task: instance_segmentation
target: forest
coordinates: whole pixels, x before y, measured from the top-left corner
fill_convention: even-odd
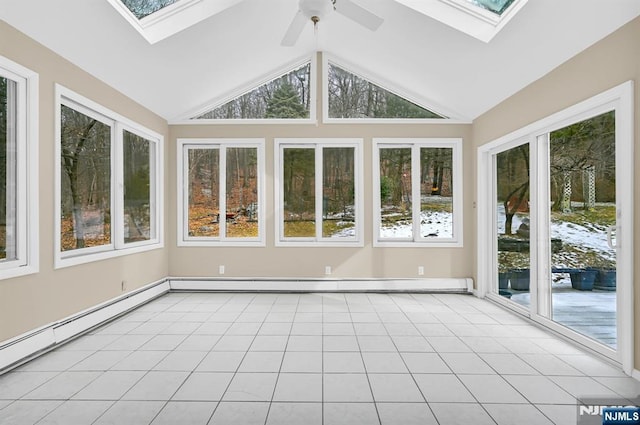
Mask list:
[[[199,115],[194,119],[298,119],[310,117],[310,103],[311,65],[307,64],[259,87],[239,97],[209,111]],[[445,118],[419,106],[333,64],[329,64],[328,75],[328,86],[329,118],[375,118],[402,119]]]
[[[435,148],[423,147],[419,149],[420,161],[419,181],[420,195],[420,217],[413,217],[412,210],[413,199],[412,194],[412,149],[408,147],[381,147],[380,152],[380,179],[381,223],[380,236],[384,238],[405,237],[414,237],[412,227],[413,219],[420,219],[420,237],[435,238],[451,238],[453,234],[452,222],[453,202],[453,152],[451,148]]]
[[[255,238],[259,236],[258,215],[258,153],[255,147],[229,147],[211,146],[205,148],[187,147],[188,165],[187,173],[188,183],[188,236],[195,237]],[[220,162],[220,151],[224,149],[226,169],[222,168]],[[220,220],[225,220],[225,235],[220,234]],[[225,211],[221,211],[220,196],[225,196]],[[222,172],[226,181],[225,190],[221,191]]]
[[[61,105],[61,243],[62,251],[112,244],[111,215],[113,178],[112,174],[112,129],[109,125],[73,109],[65,105]],[[124,129],[122,137],[123,148],[124,234],[124,242],[128,243],[147,240],[151,237],[151,195],[150,172],[152,152],[149,141]]]
[[[316,202],[322,202],[322,211],[321,234],[323,238],[335,238],[354,237],[356,224],[355,199],[355,149],[351,147],[327,147],[309,148],[283,147],[283,181],[284,237],[315,237],[317,232],[316,227]],[[316,198],[316,177],[321,166],[322,168],[322,201]],[[316,149],[321,149],[322,163],[316,164]]]

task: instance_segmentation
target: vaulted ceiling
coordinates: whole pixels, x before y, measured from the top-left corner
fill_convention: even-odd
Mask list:
[[[530,0],[489,43],[485,43],[394,0],[353,0],[383,18],[384,22],[377,31],[372,32],[335,12],[320,24],[316,36],[310,24],[293,47],[281,47],[281,39],[298,9],[298,0],[245,0],[230,2],[231,6],[167,38],[150,45],[107,0],[0,0],[0,18],[169,121],[176,119],[205,104],[222,98],[304,57],[320,49],[354,64],[405,92],[415,93],[413,98],[427,105],[438,105],[441,111],[463,119],[472,120],[616,29],[640,15],[640,2],[636,0]]]

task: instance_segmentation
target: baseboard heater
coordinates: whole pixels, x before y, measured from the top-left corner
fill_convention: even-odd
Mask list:
[[[285,278],[252,279],[240,278],[227,279],[215,278],[183,278],[173,277],[169,279],[171,291],[235,291],[258,292],[407,292],[454,293],[473,293],[473,280],[469,278],[447,278],[409,279],[307,279]]]
[[[163,279],[70,316],[0,343],[0,374],[5,372],[78,336],[171,291],[234,292],[405,292],[470,294],[473,290],[473,281],[469,278],[433,279],[353,279],[349,280],[329,279],[252,279],[186,278],[173,277]]]

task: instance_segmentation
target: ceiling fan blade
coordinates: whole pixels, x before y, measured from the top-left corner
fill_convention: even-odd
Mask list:
[[[335,10],[350,19],[373,31],[377,30],[383,22],[383,19],[349,0],[338,0],[335,4]]]
[[[298,11],[293,19],[282,40],[281,45],[289,47],[295,45],[303,30],[307,22],[307,18],[305,16],[302,11]]]

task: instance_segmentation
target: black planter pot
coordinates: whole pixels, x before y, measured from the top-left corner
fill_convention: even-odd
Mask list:
[[[510,279],[511,289],[519,291],[528,291],[530,287],[530,269],[513,269],[510,274]]]
[[[602,269],[597,269],[597,275],[596,279],[594,283],[594,289],[609,291],[616,291],[616,269],[604,269],[600,268]]]
[[[573,289],[584,291],[589,291],[593,290],[596,277],[598,275],[598,271],[591,269],[586,269],[570,273],[570,276]]]
[[[506,289],[508,288],[509,280],[509,273],[505,272],[500,272],[499,271],[498,276],[499,289]]]

